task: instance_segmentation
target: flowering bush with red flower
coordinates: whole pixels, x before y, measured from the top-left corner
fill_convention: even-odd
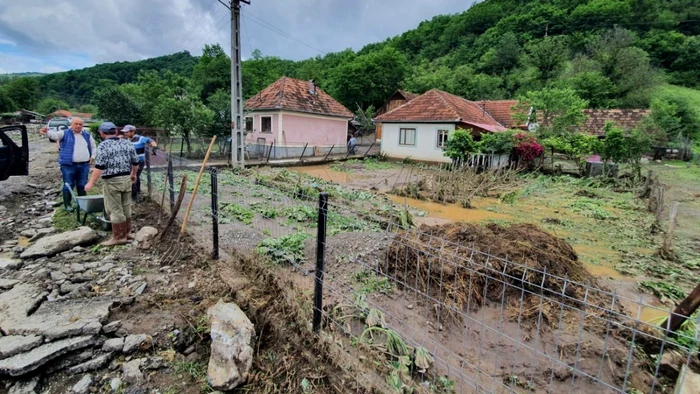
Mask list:
[[[523,165],[528,165],[533,162],[535,158],[539,157],[543,152],[543,146],[539,144],[537,140],[533,135],[525,133],[519,133],[514,136],[514,147],[515,153]]]

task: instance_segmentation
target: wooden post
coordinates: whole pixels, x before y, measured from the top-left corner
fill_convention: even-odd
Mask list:
[[[211,142],[207,151],[194,186],[193,192],[186,211],[184,219],[182,224],[180,233],[179,237],[181,237],[184,233],[194,201],[196,196],[201,179],[213,147],[216,140],[216,136],[213,136]]]
[[[661,327],[665,328],[667,327],[668,332],[675,332],[700,306],[700,283],[695,288],[674,310],[670,317],[661,324]]]
[[[678,212],[678,210],[680,203],[677,201],[673,203],[671,210],[669,218],[669,222],[664,242],[663,248],[665,252],[670,254],[672,245],[673,232],[674,232],[676,225],[676,219]]]
[[[655,211],[657,223],[659,223],[660,224],[663,211],[664,207],[665,191],[665,187],[660,185],[657,189],[657,200],[656,213]]]
[[[640,198],[645,198],[649,196],[651,192],[651,187],[652,183],[651,182],[653,175],[653,171],[649,169],[648,174],[645,183],[644,190],[643,188],[641,195],[640,193]]]

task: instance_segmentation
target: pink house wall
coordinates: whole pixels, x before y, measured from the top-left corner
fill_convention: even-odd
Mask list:
[[[256,142],[258,138],[263,138],[266,140],[266,144],[270,144],[274,140],[277,144],[277,140],[279,128],[279,113],[272,113],[258,114],[251,114],[247,116],[253,118],[253,129],[254,131],[246,136],[246,140],[250,142]],[[261,116],[272,116],[272,132],[261,132],[262,128]],[[245,122],[243,126],[245,128]]]
[[[282,119],[282,136],[284,144],[303,144],[307,143],[317,146],[345,145],[347,133],[347,120],[342,118],[333,119],[290,114],[285,112]]]

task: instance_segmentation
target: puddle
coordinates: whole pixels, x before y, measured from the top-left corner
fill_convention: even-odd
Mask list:
[[[459,221],[473,223],[484,222],[490,220],[506,220],[510,217],[506,215],[479,209],[479,202],[475,202],[476,209],[467,209],[463,208],[457,204],[442,204],[410,198],[387,194],[388,198],[396,204],[401,205],[406,204],[411,207],[422,211],[426,213],[426,217],[424,219],[428,220],[432,218],[443,219],[443,221],[434,224],[444,224],[444,220],[451,221]]]
[[[584,261],[584,264],[589,272],[594,276],[602,278],[610,278],[621,281],[633,281],[633,278],[625,276],[620,273],[616,270],[614,268],[602,265],[597,265],[589,264]]]
[[[20,236],[18,240],[18,245],[24,247],[28,246],[30,241],[30,238]]]

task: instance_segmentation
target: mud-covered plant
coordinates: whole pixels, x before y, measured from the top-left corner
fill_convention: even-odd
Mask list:
[[[366,323],[368,327],[378,327],[385,328],[386,326],[385,318],[383,312],[377,309],[370,309],[365,319],[365,323]]]
[[[268,238],[264,240],[257,246],[256,250],[258,254],[268,256],[274,264],[290,263],[295,264],[305,260],[304,249],[304,241],[311,236],[304,232],[298,232],[294,234],[276,238]]]
[[[414,364],[418,369],[420,373],[425,373],[435,361],[434,359],[428,351],[428,350],[423,347],[415,347]]]
[[[383,345],[382,345],[387,353],[395,358],[407,356],[410,354],[409,349],[405,342],[398,333],[391,329],[374,326],[375,327],[369,327],[364,330],[360,337],[360,342],[365,342],[369,336],[374,342],[374,336],[378,334],[384,337],[385,341]]]

